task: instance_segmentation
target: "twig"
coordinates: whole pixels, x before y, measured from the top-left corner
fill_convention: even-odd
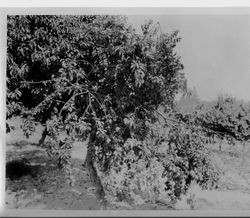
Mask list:
[[[90,101],[91,97],[90,99],[90,93],[88,91],[89,95],[89,103],[85,110],[83,114],[83,118],[84,117],[87,111],[91,106],[91,99]]]
[[[40,84],[41,83],[42,84],[50,82],[56,82],[56,79],[47,80],[39,81],[28,81],[23,78],[22,77],[23,81],[21,81],[21,83],[36,84]]]
[[[87,91],[83,92],[74,94],[74,93],[73,91],[73,95],[68,99],[60,110],[59,115],[60,117],[61,115],[61,114],[66,105],[73,99],[77,96],[82,95],[87,93]]]

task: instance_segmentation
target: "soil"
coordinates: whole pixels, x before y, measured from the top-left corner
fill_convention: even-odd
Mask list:
[[[32,173],[23,175],[20,178],[14,179],[7,178],[6,185],[6,195],[7,193],[6,205],[8,209],[19,208],[61,209],[71,210],[94,210],[99,209],[99,205],[94,193],[94,189],[89,180],[85,169],[82,165],[82,161],[78,159],[73,159],[73,175],[75,182],[73,187],[68,181],[64,170],[58,168],[57,161],[48,156],[45,149],[36,148],[34,145],[32,151],[30,145],[26,145],[19,149],[9,149],[7,152],[7,162],[14,160],[20,160],[24,157],[28,160],[31,167]]]

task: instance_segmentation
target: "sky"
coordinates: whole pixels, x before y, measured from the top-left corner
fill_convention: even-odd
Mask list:
[[[159,22],[161,26],[162,32],[171,32],[175,30],[179,30],[179,35],[182,39],[176,49],[177,54],[181,56],[182,63],[184,64],[184,72],[188,82],[188,87],[193,88],[195,87],[201,100],[214,100],[220,94],[228,94],[243,100],[250,101],[250,15],[244,14],[231,14],[233,15],[224,14],[204,15],[190,14],[188,15],[128,15],[128,21],[136,30],[140,31],[140,26],[148,19],[153,19],[154,22]]]

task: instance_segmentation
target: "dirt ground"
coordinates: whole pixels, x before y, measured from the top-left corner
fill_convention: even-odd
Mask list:
[[[36,144],[41,137],[42,127],[38,125],[36,133],[27,140],[23,135],[20,128],[20,120],[15,120],[11,123],[16,126],[15,130],[7,134],[6,157],[6,162],[24,157],[29,161],[34,170],[35,175],[28,175],[15,180],[6,179],[6,194],[5,199],[6,205],[6,209],[40,209],[85,210],[96,210],[101,209],[94,193],[94,188],[91,184],[85,168],[82,165],[86,155],[86,143],[75,143],[72,151],[73,177],[75,182],[73,186],[69,184],[63,171],[58,169],[56,161],[47,155],[45,149],[37,146]],[[223,144],[221,152],[216,144],[208,147],[211,152],[211,159],[216,168],[221,171],[221,181],[218,190],[212,190],[204,191],[194,184],[186,196],[183,196],[182,200],[178,201],[174,208],[167,207],[166,205],[155,205],[145,204],[132,209],[155,210],[164,210],[168,209],[186,210],[250,210],[250,145],[247,144],[245,148],[240,144],[232,145]]]
[[[245,148],[240,144],[236,144],[235,146],[229,145],[225,143],[220,151],[218,144],[207,145],[211,153],[211,160],[215,167],[219,170],[221,175],[218,190],[201,190],[196,184],[190,189],[189,193],[185,196],[183,201],[188,198],[192,198],[191,209],[197,210],[208,210],[206,209],[215,210],[250,210],[250,147],[249,143]],[[182,201],[180,207],[184,205]]]
[[[46,151],[33,145],[28,144],[19,149],[13,148],[14,149],[9,148],[7,152],[7,161],[15,160],[24,157],[28,159],[36,175],[32,177],[31,175],[24,176],[19,179],[13,180],[7,178],[6,185],[6,205],[8,209],[18,208],[43,209],[58,209],[77,210],[81,209],[86,210],[94,210],[99,209],[98,202],[94,193],[94,187],[92,187],[84,167],[82,167],[82,161],[76,158],[73,159],[73,167],[74,165],[73,175],[75,182],[73,187],[68,183],[64,170],[58,169],[56,161],[47,156]]]
[[[33,172],[35,169],[35,177],[30,175],[24,176],[19,179],[15,180],[6,179],[6,208],[11,209],[23,208],[28,209],[54,209],[77,210],[94,210],[99,209],[99,205],[94,193],[94,188],[89,181],[86,170],[82,165],[86,154],[86,144],[80,143],[75,143],[72,153],[73,176],[75,181],[74,186],[71,186],[68,182],[66,178],[65,172],[57,167],[57,162],[47,155],[45,148],[38,147],[36,144],[41,136],[43,128],[39,125],[35,134],[31,136],[28,140],[24,137],[20,128],[19,128],[21,121],[17,119],[10,123],[15,126],[15,130],[7,135],[6,156],[6,162],[20,159],[24,157],[28,160],[31,166],[34,167]]]

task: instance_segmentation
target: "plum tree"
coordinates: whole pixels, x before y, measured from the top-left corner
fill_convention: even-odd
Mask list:
[[[138,158],[134,159],[135,163],[142,157],[149,158],[147,166],[151,165],[149,160],[156,160],[155,165],[159,160],[152,150],[149,156],[142,156],[148,152],[147,143],[143,143],[152,132],[151,128],[157,120],[156,112],[161,105],[166,111],[173,106],[173,101],[176,94],[185,87],[186,82],[179,56],[175,53],[174,49],[180,38],[177,31],[162,34],[159,23],[153,24],[152,20],[142,25],[142,34],[138,34],[126,21],[126,17],[122,16],[33,16],[8,16],[7,59],[7,120],[13,116],[18,115],[25,119],[23,128],[27,137],[35,130],[34,123],[39,121],[44,124],[46,128],[41,142],[48,135],[47,145],[52,153],[58,156],[61,164],[67,166],[70,160],[70,150],[74,140],[88,140],[88,146],[85,164],[89,171],[90,178],[96,186],[97,194],[102,201],[105,197],[105,191],[98,171],[107,176],[114,168],[113,162],[124,164],[130,161],[126,152],[133,151]],[[182,144],[181,149],[185,148],[185,144],[190,142],[186,135],[183,140],[178,142]],[[199,149],[198,143],[193,143],[189,145]],[[180,135],[175,129],[173,135]],[[140,142],[133,145],[127,143]],[[182,172],[186,171],[184,164]],[[184,154],[180,153],[180,159]]]

